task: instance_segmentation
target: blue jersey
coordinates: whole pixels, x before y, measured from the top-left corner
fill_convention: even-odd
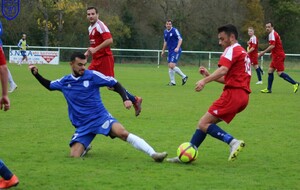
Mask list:
[[[174,50],[177,46],[178,45],[178,41],[182,39],[181,35],[177,29],[173,27],[168,31],[167,28],[164,32],[164,39],[167,44],[168,48],[168,52],[170,53],[174,52]],[[181,52],[181,48],[180,46],[179,52]]]
[[[68,105],[68,110],[69,118],[74,127],[78,128],[79,131],[91,130],[100,126],[108,120],[108,118],[113,118],[110,114],[106,109],[103,104],[100,95],[99,88],[104,86],[113,87],[118,81],[112,77],[108,77],[96,71],[86,70],[82,76],[75,78],[72,74],[67,75],[60,79],[51,82],[50,87],[51,90],[58,90],[63,93]]]

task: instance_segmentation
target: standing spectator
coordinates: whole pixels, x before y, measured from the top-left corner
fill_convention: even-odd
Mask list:
[[[175,73],[179,74],[181,76],[182,80],[182,85],[183,85],[187,82],[188,76],[184,74],[181,70],[177,65],[177,61],[178,62],[181,55],[181,51],[182,51],[181,47],[182,43],[182,38],[180,33],[177,28],[172,27],[172,20],[167,20],[165,25],[166,29],[164,31],[164,41],[161,56],[164,56],[166,47],[168,47],[168,56],[167,60],[169,69],[169,73],[170,81],[168,84],[170,86],[175,86],[176,84],[175,77]]]
[[[205,139],[208,134],[217,139],[224,142],[230,146],[230,154],[228,160],[229,161],[235,160],[238,154],[243,148],[245,145],[244,141],[235,139],[234,137],[220,128],[217,123],[224,121],[229,124],[235,116],[237,114],[245,109],[248,104],[249,99],[249,95],[251,92],[250,88],[251,72],[251,68],[250,61],[245,50],[238,42],[238,33],[236,27],[230,24],[218,28],[218,34],[219,44],[223,47],[224,51],[220,58],[217,69],[211,75],[206,68],[200,67],[199,71],[204,77],[203,79],[198,81],[196,84],[195,90],[198,92],[204,89],[205,85],[213,81],[219,82],[224,84],[223,92],[218,100],[213,103],[205,114],[200,118],[196,131],[189,142],[198,148]],[[166,160],[170,162],[180,162],[179,157],[175,157]]]
[[[255,84],[262,84],[262,76],[264,73],[260,66],[259,67],[258,60],[258,40],[256,36],[254,35],[254,31],[253,27],[249,27],[248,30],[248,34],[250,37],[249,41],[247,42],[248,46],[247,48],[247,52],[249,56],[251,63],[255,69],[257,74],[258,80],[259,81]]]
[[[27,56],[26,51],[29,46],[27,43],[26,38],[26,34],[22,34],[22,38],[20,40],[18,44],[19,49],[20,47],[20,53],[21,51],[22,58],[19,62],[18,65],[21,65],[24,60],[27,62],[28,60]]]
[[[92,57],[91,65],[87,68],[90,70],[95,70],[107,76],[114,77],[114,58],[110,46],[113,42],[112,36],[107,26],[99,19],[99,15],[97,7],[87,7],[87,18],[90,23],[88,30],[89,32],[90,46],[84,54],[88,57],[90,54]],[[135,96],[130,93],[125,89],[127,95],[132,102],[135,109],[135,116],[139,115],[141,111],[142,97]],[[113,88],[109,90],[114,90]]]
[[[262,93],[272,93],[272,86],[274,78],[274,73],[276,69],[278,75],[285,80],[292,84],[294,89],[295,94],[298,90],[299,86],[299,82],[297,82],[291,78],[288,74],[284,72],[285,67],[284,66],[285,55],[281,39],[279,35],[274,29],[272,22],[268,22],[266,25],[266,30],[268,34],[269,32],[268,40],[269,38],[269,46],[263,51],[259,52],[259,57],[264,55],[267,52],[271,52],[271,58],[272,60],[269,67],[268,72],[268,87],[265,89],[261,90]]]
[[[113,138],[117,137],[129,143],[137,149],[142,151],[150,156],[155,162],[162,162],[167,155],[167,152],[160,153],[156,152],[145,140],[129,132],[107,111],[102,102],[99,88],[104,86],[113,87],[118,94],[122,97],[125,108],[129,110],[133,103],[129,99],[123,87],[115,78],[103,75],[102,73],[92,70],[85,70],[85,66],[87,62],[86,56],[79,52],[74,52],[71,56],[70,65],[72,73],[61,78],[61,79],[50,81],[44,78],[39,74],[36,66],[32,65],[29,66],[33,75],[46,88],[52,91],[57,90],[63,93],[68,105],[69,118],[76,130],[70,142],[71,153],[70,154],[71,157],[81,157],[97,134],[101,134]]]

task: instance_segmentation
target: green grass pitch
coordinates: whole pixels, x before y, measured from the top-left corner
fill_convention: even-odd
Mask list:
[[[292,85],[275,75],[273,94],[261,94],[260,90],[266,87],[267,81],[267,75],[263,76],[264,85],[255,85],[257,78],[254,71],[251,83],[252,92],[248,107],[234,119],[230,125],[220,123],[221,127],[238,139],[243,139],[246,145],[236,161],[228,163],[229,147],[225,144],[208,136],[199,149],[199,154],[197,160],[190,164],[155,163],[151,158],[121,140],[98,135],[92,143],[93,148],[84,159],[75,159],[69,158],[69,142],[74,130],[68,118],[67,111],[67,106],[63,96],[60,92],[50,92],[40,85],[28,70],[27,65],[20,66],[9,64],[10,70],[18,86],[17,90],[10,95],[11,105],[11,111],[0,113],[0,157],[19,178],[20,183],[14,190],[51,190],[140,189],[144,190],[197,189],[248,189],[275,190],[300,188],[300,146],[299,135],[300,91],[294,95]],[[159,69],[155,65],[147,64],[117,64],[115,68],[117,79],[132,93],[143,97],[142,112],[136,119],[133,109],[129,110],[125,109],[118,94],[102,88],[101,93],[105,106],[125,127],[129,131],[143,138],[158,151],[167,151],[170,157],[176,156],[177,147],[182,143],[190,140],[199,119],[207,110],[211,103],[218,98],[222,90],[222,85],[217,83],[209,83],[202,92],[194,92],[195,82],[200,79],[197,66],[182,66],[181,68],[190,78],[185,86],[181,86],[181,79],[176,75],[177,86],[171,87],[166,85],[168,81],[168,70],[166,65],[162,65]],[[39,72],[46,78],[52,80],[57,79],[70,72],[69,65],[64,63],[57,66],[45,65],[39,65]],[[296,80],[300,81],[300,69],[291,69],[286,72]]]

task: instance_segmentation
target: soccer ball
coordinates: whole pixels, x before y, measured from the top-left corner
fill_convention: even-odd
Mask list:
[[[178,147],[177,151],[177,155],[181,162],[185,163],[189,163],[195,160],[196,160],[196,159],[198,155],[198,151],[197,147],[193,145],[189,142],[184,142],[186,143],[183,143]]]

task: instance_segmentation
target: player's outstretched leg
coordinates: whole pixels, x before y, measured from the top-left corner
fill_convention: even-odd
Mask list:
[[[168,155],[167,152],[157,153],[157,152],[151,155],[153,156],[151,156],[154,160],[156,162],[163,162],[163,161],[167,156]]]
[[[154,159],[154,161],[158,162],[162,162],[167,156],[168,155],[167,152],[165,152],[159,153],[154,150],[145,140],[131,133],[130,132],[126,140],[128,142],[134,147],[137,149],[142,151],[150,156]]]

